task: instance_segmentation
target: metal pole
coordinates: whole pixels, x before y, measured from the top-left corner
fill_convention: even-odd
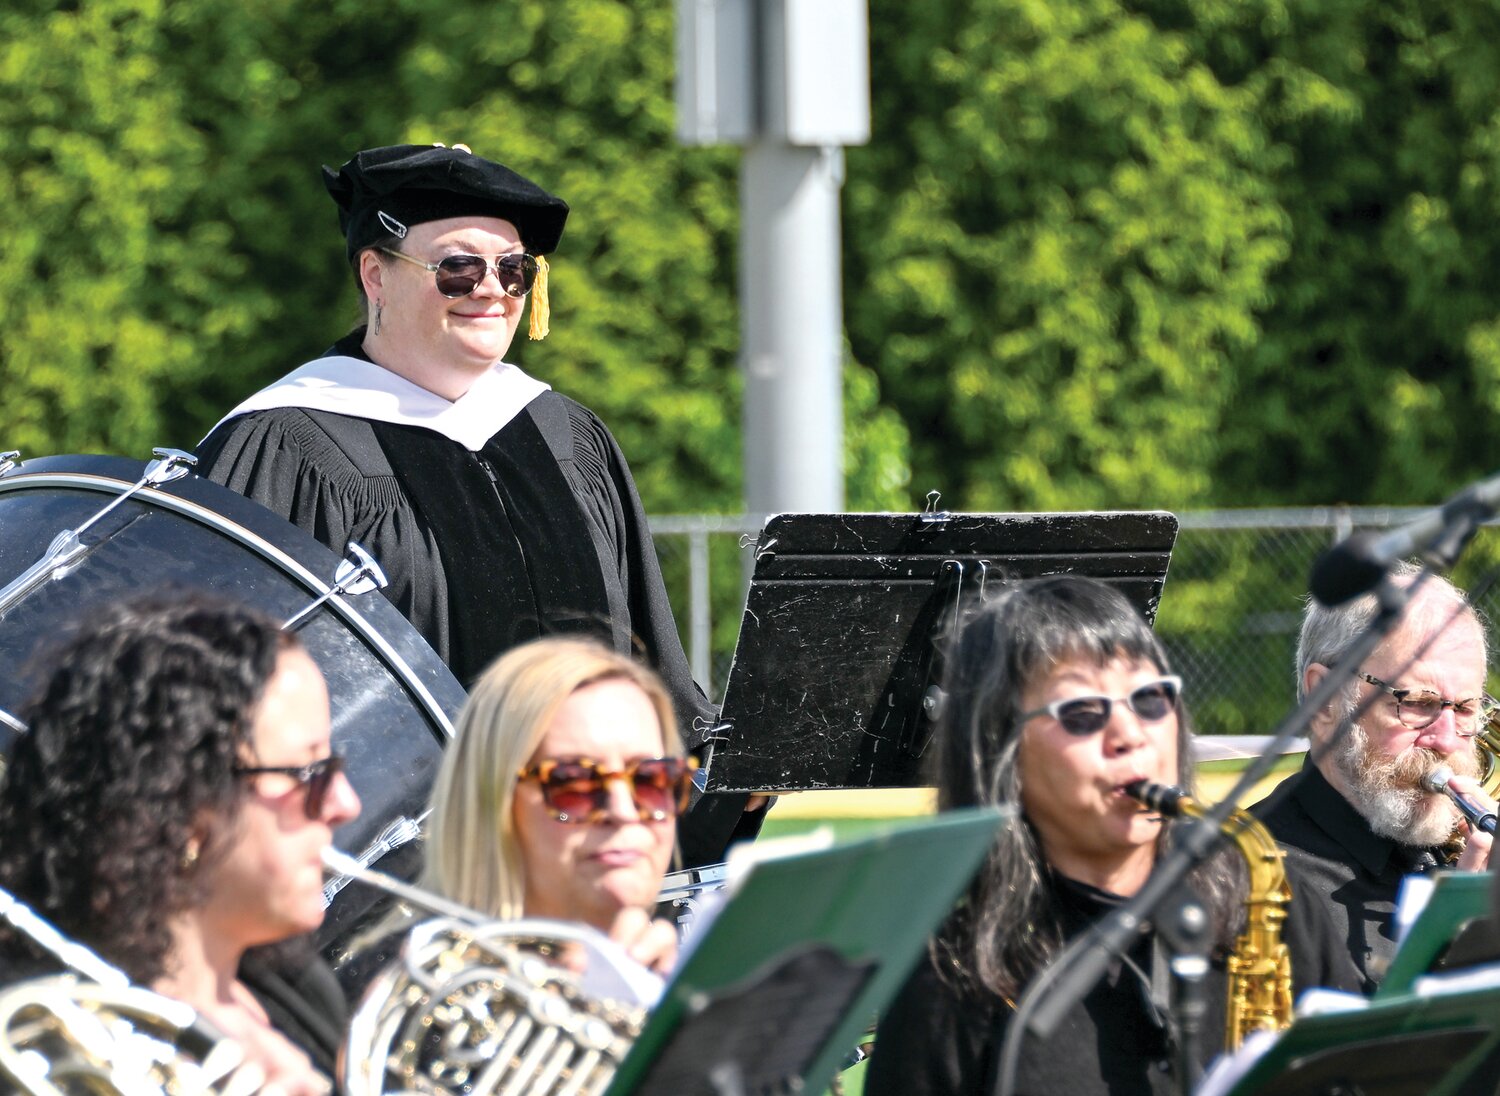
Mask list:
[[[842,341],[839,194],[843,179],[843,149],[797,147],[764,138],[747,146],[741,170],[741,243],[742,365],[744,370],[745,496],[749,512],[834,512],[843,510]]]

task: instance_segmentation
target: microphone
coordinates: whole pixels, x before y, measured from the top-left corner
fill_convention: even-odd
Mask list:
[[[1423,777],[1422,784],[1430,792],[1445,794],[1454,802],[1471,826],[1490,834],[1496,833],[1497,816],[1477,802],[1453,789],[1449,782],[1454,774],[1449,767],[1442,766]]]
[[[1384,533],[1366,531],[1354,533],[1320,555],[1313,568],[1308,586],[1313,595],[1323,606],[1334,607],[1375,587],[1396,561],[1437,551],[1454,557],[1478,525],[1500,511],[1500,475],[1472,484],[1439,508],[1429,512],[1407,524]],[[1451,535],[1459,538],[1455,545],[1443,545]]]

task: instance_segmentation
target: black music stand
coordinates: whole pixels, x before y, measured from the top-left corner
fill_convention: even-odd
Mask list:
[[[779,791],[916,786],[921,783],[920,759],[931,733],[940,669],[933,638],[953,620],[960,604],[1007,579],[1069,573],[1096,577],[1115,585],[1152,621],[1159,601],[1179,522],[1166,512],[928,514],[792,514],[770,517],[760,536],[754,571],[707,776],[709,791]]]

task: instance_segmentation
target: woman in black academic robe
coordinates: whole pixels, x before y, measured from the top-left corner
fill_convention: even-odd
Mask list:
[[[588,632],[622,653],[643,653],[669,685],[689,749],[703,746],[718,714],[694,683],[670,610],[650,531],[625,459],[596,415],[504,361],[530,297],[530,337],[544,337],[547,326],[547,259],[561,238],[568,206],[503,165],[475,156],[465,147],[403,145],[362,151],[336,171],[324,168],[366,312],[366,322],[327,351],[233,409],[199,446],[199,472],[269,507],[340,553],[352,539],[374,555],[391,581],[385,593],[419,630],[467,688],[497,655],[528,639],[565,632]],[[696,806],[681,836],[688,865],[718,858],[739,821],[744,797],[711,797]]]

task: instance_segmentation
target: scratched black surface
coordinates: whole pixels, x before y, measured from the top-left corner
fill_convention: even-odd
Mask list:
[[[1175,516],[1164,512],[997,514],[905,515],[877,514],[800,514],[771,517],[760,537],[755,568],[721,713],[727,726],[708,773],[710,789],[781,791],[839,788],[911,787],[922,784],[921,757],[931,726],[922,702],[942,672],[931,641],[961,602],[1006,579],[1075,572],[1111,582],[1153,620],[1179,525]]]
[[[263,507],[216,484],[191,475],[157,489],[200,505],[228,524],[228,531],[143,499],[130,498],[83,536],[87,554],[65,574],[41,585],[0,616],[0,709],[15,715],[38,676],[46,646],[66,628],[108,602],[160,586],[203,590],[242,601],[284,621],[316,596],[296,574],[246,546],[250,533],[274,546],[326,583],[331,582],[340,559],[310,536]],[[337,831],[336,844],[356,855],[394,818],[422,813],[446,737],[373,641],[377,636],[392,648],[451,721],[463,703],[465,691],[422,637],[379,592],[347,598],[371,626],[371,634],[354,630],[325,605],[297,633],[328,679],[333,718],[333,748],[345,757],[349,776],[364,804],[360,818]],[[144,463],[111,457],[69,456],[29,460],[0,479],[0,588],[11,581],[44,553],[55,534],[79,526],[140,477]],[[365,887],[345,888],[330,910],[322,938],[332,941],[352,931],[374,898]],[[60,478],[80,473],[113,481],[112,492],[66,486]],[[409,856],[375,865],[389,871],[415,863]],[[0,725],[0,751],[11,734]]]

